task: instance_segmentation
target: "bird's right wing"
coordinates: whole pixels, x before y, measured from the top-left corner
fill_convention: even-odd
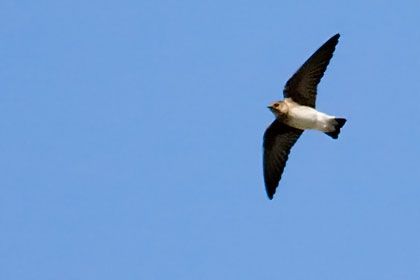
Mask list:
[[[276,119],[267,129],[264,135],[264,140],[263,144],[264,150],[263,163],[265,184],[268,197],[272,199],[280,180],[287,161],[290,150],[302,133],[304,131],[286,125]]]

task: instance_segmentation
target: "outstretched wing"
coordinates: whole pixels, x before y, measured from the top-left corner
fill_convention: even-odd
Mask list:
[[[284,97],[287,98],[289,97],[301,105],[315,107],[316,96],[317,92],[317,87],[332,57],[340,35],[337,34],[332,37],[317,50],[300,68],[287,82],[284,89]]]
[[[264,140],[263,145],[264,149],[263,164],[265,185],[268,197],[272,199],[280,180],[287,161],[290,150],[302,133],[304,131],[286,125],[276,119],[267,129],[264,135]]]

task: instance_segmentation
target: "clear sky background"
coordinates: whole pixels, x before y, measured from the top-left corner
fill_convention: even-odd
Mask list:
[[[414,1],[122,1],[20,1],[2,0],[0,7],[0,280],[55,279],[420,279],[420,1]],[[335,33],[342,34],[335,54],[319,87],[317,105],[318,110],[349,119],[337,141],[319,132],[305,132],[293,149],[275,197],[271,202],[265,194],[262,172],[262,135],[274,117],[265,106],[283,98],[282,91],[285,82],[314,51]]]

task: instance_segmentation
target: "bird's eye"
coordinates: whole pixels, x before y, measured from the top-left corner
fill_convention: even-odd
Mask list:
[[[278,107],[279,105],[280,104],[276,103],[275,102],[274,107]]]

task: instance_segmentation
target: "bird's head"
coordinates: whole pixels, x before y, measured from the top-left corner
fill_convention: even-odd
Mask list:
[[[284,115],[288,113],[288,108],[286,104],[282,101],[278,101],[271,103],[268,107],[268,109],[277,117]]]

